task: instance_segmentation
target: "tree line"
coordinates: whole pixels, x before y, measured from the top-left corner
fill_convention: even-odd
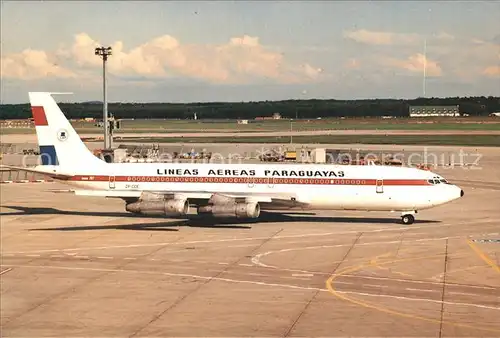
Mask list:
[[[460,113],[466,113],[472,116],[486,116],[493,112],[500,112],[500,97],[482,97],[419,98],[410,100],[402,99],[328,100],[313,99],[309,100],[291,100],[247,102],[171,103],[108,103],[108,111],[118,119],[134,118],[145,119],[160,119],[164,118],[177,119],[192,119],[195,112],[198,119],[253,119],[257,117],[269,117],[276,113],[280,113],[282,118],[353,117],[373,117],[390,116],[405,117],[409,116],[409,106],[420,106],[459,105]],[[86,103],[60,103],[59,105],[68,118],[76,119],[89,117],[96,118],[102,118],[102,102],[88,102]],[[29,104],[5,104],[0,106],[0,119],[23,119],[32,117]]]

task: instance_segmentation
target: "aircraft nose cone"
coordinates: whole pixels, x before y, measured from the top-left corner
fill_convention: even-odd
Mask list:
[[[464,192],[465,191],[461,190],[460,195],[462,198],[464,196]]]

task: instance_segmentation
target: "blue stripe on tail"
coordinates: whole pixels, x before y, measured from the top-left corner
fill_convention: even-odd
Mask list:
[[[56,151],[54,146],[52,145],[46,145],[44,146],[39,146],[42,163],[42,165],[59,165],[59,164]]]

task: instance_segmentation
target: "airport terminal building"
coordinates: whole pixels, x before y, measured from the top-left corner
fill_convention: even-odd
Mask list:
[[[456,117],[460,116],[459,105],[448,105],[444,106],[409,106],[409,113],[410,117],[439,117],[443,116]]]

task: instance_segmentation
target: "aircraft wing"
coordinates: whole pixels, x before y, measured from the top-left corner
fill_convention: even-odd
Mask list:
[[[228,193],[218,193],[207,191],[194,192],[188,191],[163,191],[159,192],[151,191],[146,192],[129,190],[75,190],[52,190],[52,192],[67,193],[73,193],[80,196],[89,196],[128,199],[131,198],[144,198],[145,193],[162,198],[185,198],[189,200],[190,204],[206,204],[215,194],[229,198],[239,202],[259,202],[263,207],[284,208],[307,206],[307,203],[299,201],[295,194],[253,193],[244,193],[240,192]]]

